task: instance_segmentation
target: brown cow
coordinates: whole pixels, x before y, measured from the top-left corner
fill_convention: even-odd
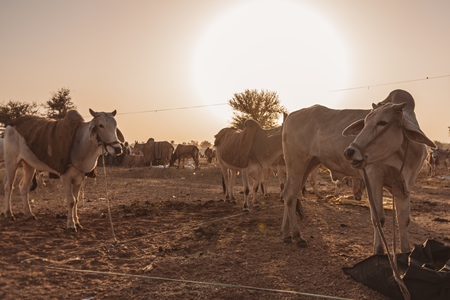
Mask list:
[[[165,168],[171,160],[173,153],[174,148],[172,144],[166,141],[156,142],[151,138],[142,146],[142,150],[144,157],[144,162],[150,164],[150,168],[152,168],[153,163],[160,160]]]
[[[216,150],[214,149],[212,149],[208,147],[206,148],[204,153],[208,163],[212,163],[212,159],[215,158],[216,158],[217,161],[216,154]]]
[[[382,102],[372,110],[357,110],[353,109],[335,110],[318,105],[296,111],[290,114],[285,123],[283,134],[283,145],[287,171],[287,178],[283,195],[285,202],[282,230],[284,242],[296,241],[298,246],[306,248],[306,241],[301,237],[296,215],[297,196],[309,173],[321,163],[337,175],[344,176],[363,177],[359,170],[366,166],[381,223],[384,223],[384,213],[382,205],[382,197],[383,187],[394,193],[400,232],[401,252],[410,252],[407,230],[409,220],[410,198],[411,188],[420,170],[426,155],[426,149],[423,143],[435,147],[434,143],[421,132],[414,114],[414,101],[411,95],[405,91],[395,90]],[[374,233],[373,253],[384,253],[379,234]],[[362,129],[356,139],[347,134],[357,133]],[[354,147],[347,147],[353,142]],[[351,164],[345,159],[352,159]]]
[[[323,195],[319,191],[317,187],[317,174],[321,171],[329,172],[331,181],[335,184],[335,191],[333,196],[336,197],[339,195],[339,188],[342,182],[346,182],[352,185],[352,189],[353,195],[355,200],[361,200],[365,189],[364,180],[363,182],[362,178],[349,176],[339,177],[335,174],[322,165],[318,165],[316,169],[311,172],[309,179],[310,183],[317,198],[322,199]]]
[[[181,167],[180,166],[180,160],[183,160],[182,168],[184,168],[184,159],[188,158],[192,158],[194,161],[195,165],[195,169],[198,169],[199,165],[199,150],[197,146],[193,145],[188,145],[178,144],[174,152],[170,161],[170,166],[173,166],[176,160],[178,160],[178,164],[177,168]]]
[[[79,222],[77,209],[79,200],[79,191],[85,175],[96,167],[98,158],[105,151],[112,155],[120,155],[122,151],[121,142],[124,142],[123,136],[118,129],[115,118],[116,110],[110,113],[102,112],[96,112],[89,110],[94,119],[86,123],[79,113],[73,110],[69,111],[64,119],[56,121],[32,116],[27,116],[19,118],[6,127],[4,139],[5,176],[4,180],[5,200],[4,215],[14,219],[11,204],[11,194],[18,167],[21,163],[23,167],[23,175],[20,187],[20,192],[24,207],[25,216],[36,219],[29,204],[29,188],[36,169],[60,175],[65,194],[68,211],[67,220],[67,229],[75,231],[82,226]]]
[[[437,148],[439,149],[429,149],[428,154],[426,161],[427,161],[428,169],[427,175],[430,176],[436,176],[438,172],[437,171],[439,170],[443,172],[441,173],[447,173],[449,166],[450,151],[448,150],[444,150]]]
[[[253,205],[255,208],[259,206],[256,196],[257,189],[261,182],[263,177],[263,170],[269,168],[282,154],[281,133],[282,127],[265,131],[256,121],[250,119],[245,122],[245,129],[241,131],[236,130],[232,128],[223,128],[215,136],[215,143],[217,159],[222,172],[224,183],[226,197],[233,199],[233,185],[236,172],[241,171],[244,188],[244,202],[243,211],[249,211],[248,199],[249,191],[249,181],[248,177],[251,176],[253,180],[252,193],[253,191]]]

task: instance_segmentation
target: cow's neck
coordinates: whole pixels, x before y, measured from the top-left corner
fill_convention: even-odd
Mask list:
[[[71,157],[71,164],[77,169],[84,173],[88,173],[96,166],[98,157],[102,154],[103,150],[103,145],[99,143],[95,135],[89,131],[89,126],[90,122],[82,123],[77,130],[72,148]]]

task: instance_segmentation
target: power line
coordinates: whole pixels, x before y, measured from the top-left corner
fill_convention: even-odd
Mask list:
[[[354,90],[361,89],[369,89],[375,87],[391,85],[398,84],[413,82],[429,80],[438,79],[443,78],[450,77],[450,74],[447,75],[435,76],[408,80],[393,82],[382,83],[378,84],[363,86],[346,88],[327,91],[330,92],[338,92]],[[190,106],[171,108],[166,108],[150,110],[130,112],[118,113],[116,114],[119,115],[137,114],[146,113],[154,113],[166,111],[170,111],[190,109],[209,107],[228,105],[228,103],[218,103],[214,104],[208,104],[202,105]]]
[[[181,110],[186,109],[190,109],[207,107],[218,106],[226,105],[229,103],[218,103],[214,104],[209,104],[203,105],[191,106],[172,108],[167,108],[151,110],[143,111],[132,112],[118,113],[118,115],[134,114],[143,113],[155,113],[165,111]]]
[[[407,80],[401,81],[384,83],[372,85],[355,87],[349,88],[339,89],[328,91],[331,92],[336,92],[353,90],[360,89],[369,89],[372,87],[384,86],[389,85],[405,83],[421,81],[441,78],[450,77],[450,74],[446,75],[444,75],[438,76],[428,77],[416,79]]]

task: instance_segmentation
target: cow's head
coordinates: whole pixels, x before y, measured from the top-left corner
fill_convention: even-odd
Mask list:
[[[122,149],[121,145],[124,141],[124,136],[117,127],[117,123],[114,117],[116,114],[116,110],[110,113],[102,112],[96,112],[91,109],[88,110],[93,117],[90,123],[89,128],[90,136],[96,135],[97,141],[103,145],[108,154],[115,156],[122,154]]]
[[[405,138],[411,141],[428,145],[434,149],[435,145],[420,129],[413,110],[405,110],[407,103],[387,103],[383,105],[373,105],[373,110],[366,116],[364,120],[358,120],[347,127],[343,132],[343,136],[353,135],[357,135],[354,141],[345,149],[344,154],[347,159],[352,161],[351,163],[352,167],[361,169],[368,165],[385,159],[401,148]]]

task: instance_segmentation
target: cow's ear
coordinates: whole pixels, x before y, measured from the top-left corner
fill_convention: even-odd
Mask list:
[[[344,136],[358,135],[360,131],[364,128],[364,119],[362,119],[357,121],[356,121],[351,124],[344,129],[342,133],[343,137]]]
[[[123,135],[121,131],[117,128],[116,129],[116,133],[119,140],[119,141],[123,143],[124,142],[125,142],[124,136]]]
[[[89,111],[92,116],[95,117],[97,116],[97,113],[91,109],[89,107]]]
[[[421,130],[415,123],[410,121],[407,117],[403,116],[402,119],[403,129],[404,127],[404,132],[407,138],[412,141],[430,146],[432,148],[437,148],[437,147]]]
[[[113,117],[116,115],[117,111],[115,110],[111,113]]]

